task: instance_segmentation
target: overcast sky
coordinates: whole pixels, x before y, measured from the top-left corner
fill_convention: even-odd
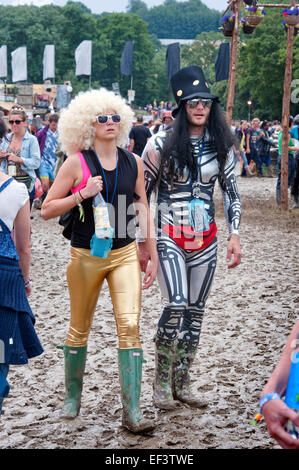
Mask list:
[[[107,1],[99,0],[81,0],[81,2],[91,9],[93,13],[112,12],[125,12],[128,4],[128,0],[111,0]],[[68,0],[2,0],[1,3],[3,5],[15,5],[32,4],[38,6],[53,3],[62,6],[66,4]],[[227,6],[227,0],[202,0],[205,4],[212,8],[219,10],[225,10]],[[145,2],[149,8],[164,3],[164,0],[146,0]],[[176,0],[179,1],[187,1],[185,0]]]

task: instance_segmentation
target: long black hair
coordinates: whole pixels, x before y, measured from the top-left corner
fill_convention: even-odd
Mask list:
[[[167,179],[169,184],[173,185],[174,176],[181,176],[185,167],[191,171],[192,179],[197,179],[197,163],[193,156],[193,151],[190,139],[189,126],[187,115],[184,103],[182,103],[175,118],[174,122],[166,134],[166,138],[161,155],[161,161],[159,181],[164,170],[167,169]],[[234,145],[238,145],[236,139],[226,121],[224,114],[220,105],[217,101],[213,101],[206,127],[209,133],[211,143],[217,153],[217,158],[219,165],[221,175],[224,179],[224,170],[229,150]],[[175,168],[175,158],[177,161],[177,168]]]

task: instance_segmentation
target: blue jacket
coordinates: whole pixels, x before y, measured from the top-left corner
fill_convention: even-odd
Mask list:
[[[41,159],[40,152],[39,144],[37,138],[29,133],[27,129],[22,141],[22,146],[20,155],[23,161],[24,161],[24,165],[21,165],[22,170],[26,172],[30,177],[33,184],[35,181],[36,175],[34,170],[39,168]],[[5,150],[9,147],[12,137],[12,133],[9,133],[6,137],[2,139],[0,146],[0,150]],[[0,159],[0,169],[6,173],[7,173],[7,159]]]

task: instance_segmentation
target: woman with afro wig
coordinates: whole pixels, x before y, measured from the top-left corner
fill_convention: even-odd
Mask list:
[[[65,359],[65,378],[66,396],[61,416],[65,418],[75,418],[79,413],[87,348],[87,343],[94,313],[103,282],[107,280],[111,296],[116,322],[119,346],[118,359],[123,409],[122,424],[131,431],[137,433],[151,431],[154,427],[153,423],[143,419],[139,406],[143,357],[139,334],[139,324],[141,305],[141,290],[151,286],[156,276],[158,259],[154,234],[154,228],[145,192],[143,164],[140,157],[125,150],[121,147],[126,141],[133,119],[133,112],[121,97],[108,90],[102,88],[78,94],[61,114],[58,127],[61,149],[67,156],[42,206],[42,217],[46,220],[60,216],[76,206],[80,207],[75,216],[72,229],[70,261],[67,270],[71,314],[69,330],[63,347]],[[90,249],[95,230],[92,202],[94,198],[100,191],[109,208],[110,225],[114,230],[112,249],[105,258],[92,255]],[[135,219],[137,205],[139,226],[150,254],[150,260],[142,283],[135,236]],[[92,175],[87,162],[91,159],[97,174]]]

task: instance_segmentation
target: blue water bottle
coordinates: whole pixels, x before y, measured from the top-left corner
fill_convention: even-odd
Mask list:
[[[285,398],[285,402],[288,407],[291,408],[299,414],[299,352],[293,352],[292,356],[291,365]],[[285,426],[285,430],[295,439],[299,439],[299,427],[297,427],[289,420]]]

